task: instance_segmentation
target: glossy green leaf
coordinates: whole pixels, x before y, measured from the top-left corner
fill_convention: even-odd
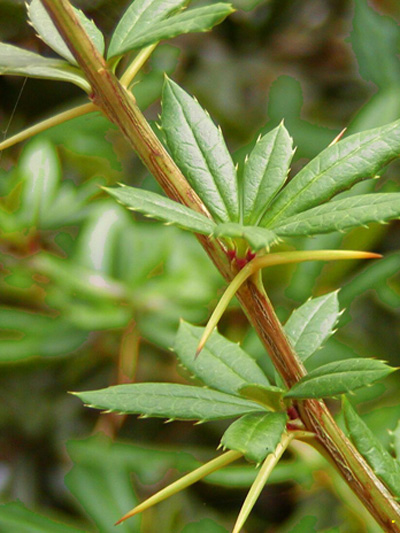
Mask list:
[[[199,387],[165,383],[138,383],[140,384],[119,385],[100,390],[75,393],[87,406],[99,409],[105,409],[111,412],[117,412],[123,414],[139,414],[148,417],[158,417],[171,419],[194,420],[213,420],[234,417],[252,412],[263,411],[260,406],[252,402],[244,400],[232,395]]]
[[[274,232],[268,229],[255,226],[245,226],[238,223],[229,222],[216,225],[213,235],[217,238],[219,237],[232,238],[241,238],[247,241],[252,250],[257,251],[263,249],[269,250],[272,245],[278,242],[278,237]]]
[[[139,31],[129,32],[120,46],[111,49],[109,57],[124,53],[134,49],[142,48],[162,40],[170,39],[182,34],[208,31],[214,26],[220,23],[229,15],[234,11],[230,4],[222,3],[218,3],[190,10],[170,17],[164,20],[160,20],[144,25]]]
[[[287,414],[282,413],[253,413],[244,416],[232,423],[225,432],[221,440],[221,444],[225,447],[243,453],[247,460],[259,463],[264,460],[267,455],[274,452],[281,439],[282,434],[286,426]]]
[[[43,41],[51,48],[70,63],[77,64],[76,60],[70,51],[46,10],[43,6],[40,0],[33,0],[27,6],[28,14],[31,24]],[[103,35],[91,19],[90,21],[80,9],[73,8],[76,15],[91,40],[102,56],[105,44]]]
[[[243,174],[243,219],[245,224],[254,225],[258,224],[268,209],[271,202],[284,184],[287,177],[294,151],[292,146],[293,141],[282,122],[278,127],[274,129],[262,137],[260,137],[245,163]]]
[[[160,220],[168,224],[174,224],[181,228],[198,233],[209,235],[213,232],[215,225],[210,219],[199,213],[185,206],[153,192],[126,186],[122,186],[118,188],[105,188],[106,191],[131,210],[140,212],[147,216]]]
[[[239,345],[228,340],[215,331],[210,338],[199,356],[195,358],[196,349],[205,328],[192,326],[191,324],[182,321],[175,341],[174,350],[183,365],[208,386],[230,394],[237,394],[240,388],[249,383],[256,383],[268,386],[268,379],[251,356],[242,350]]]
[[[390,367],[383,362],[375,359],[354,358],[331,362],[313,370],[292,387],[285,397],[302,399],[307,398],[325,398],[352,391],[368,385],[385,377],[396,370]]]
[[[134,0],[125,12],[123,16],[120,20],[112,36],[108,51],[108,59],[122,54],[130,49],[128,44],[132,38],[136,35],[149,30],[158,22],[166,18],[178,10],[184,7],[188,2],[188,0]]]
[[[354,0],[355,8],[353,20],[353,30],[350,36],[352,46],[356,55],[360,74],[367,81],[372,81],[379,87],[386,87],[400,82],[400,62],[397,54],[399,34],[398,25],[396,21],[386,16],[382,16],[369,5],[367,0]]]
[[[66,61],[44,57],[40,55],[9,44],[0,43],[0,75],[13,75],[26,77],[41,78],[63,81],[73,83],[88,92],[90,91],[90,86],[79,69],[73,66],[69,65]]]
[[[273,410],[281,411],[284,407],[282,400],[285,390],[275,386],[268,385],[268,386],[252,383],[252,384],[241,387],[239,391],[240,395],[244,397],[249,400],[256,402]]]
[[[37,138],[30,142],[24,151],[19,164],[19,171],[24,184],[22,193],[20,215],[25,223],[31,225],[41,226],[45,225],[46,217],[48,211],[54,202],[56,194],[61,178],[61,168],[55,148],[47,141]]]
[[[88,439],[76,441],[68,441],[66,448],[73,465],[65,477],[65,484],[75,498],[78,505],[82,508],[95,524],[97,532],[111,533],[116,530],[114,524],[127,509],[139,503],[132,486],[131,474],[133,460],[129,461],[123,449],[100,433]],[[131,522],[120,525],[121,533],[140,533],[140,517],[135,517]]]
[[[340,200],[333,201],[323,205],[285,219],[280,226],[274,226],[273,230],[279,235],[285,236],[322,234],[337,231],[345,231],[374,222],[384,223],[390,220],[400,218],[400,193],[381,193],[377,194],[368,194],[353,196]]]
[[[359,451],[364,457],[374,471],[393,492],[396,496],[400,497],[400,463],[393,458],[357,413],[346,398],[343,398],[343,413],[347,429],[351,439]]]
[[[322,345],[333,333],[333,329],[339,316],[339,304],[337,295],[337,291],[309,300],[293,312],[284,327],[286,334],[294,349],[300,358],[305,361],[319,349]]]
[[[0,531],[4,532],[33,533],[84,533],[84,530],[80,529],[64,524],[32,511],[26,508],[20,501],[0,505]]]
[[[239,201],[236,171],[221,132],[214,124],[208,115],[197,102],[175,83],[167,79],[164,86],[163,93],[162,127],[165,134],[168,146],[176,163],[216,220],[220,222],[237,221],[239,216]]]
[[[322,204],[341,191],[348,189],[356,183],[364,179],[374,177],[380,168],[397,157],[400,151],[400,120],[388,125],[352,135],[328,147],[303,168],[282,191],[262,221],[262,225],[275,226],[284,224],[283,220],[290,216]]]

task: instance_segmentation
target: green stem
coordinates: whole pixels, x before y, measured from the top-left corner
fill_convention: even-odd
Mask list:
[[[284,433],[274,453],[268,455],[250,489],[242,506],[234,527],[231,533],[239,533],[243,526],[256,502],[268,479],[273,469],[279,461],[284,452],[294,437],[294,434],[285,432]]]
[[[93,101],[127,138],[136,152],[170,198],[210,217],[209,213],[158,139],[137,106],[133,97],[107,68],[106,64],[78,21],[68,0],[41,0],[90,83],[93,91],[91,97]],[[300,415],[307,430],[314,432],[321,444],[331,456],[342,475],[367,508],[385,530],[400,533],[400,507],[357,451],[343,434],[332,418],[327,407],[322,401],[310,400],[301,403]],[[242,286],[237,295],[239,300],[270,356],[273,363],[289,388],[305,375],[304,366],[291,347],[266,293],[261,284],[253,283],[251,277]],[[211,259],[228,282],[235,277],[224,246],[220,241],[199,235],[198,238]]]
[[[157,47],[158,43],[155,43],[141,50],[126,69],[120,79],[120,82],[124,87],[129,88],[133,80],[144,64],[149,58],[156,47]]]
[[[236,276],[229,285],[217,305],[206,326],[196,352],[196,357],[198,356],[235,294],[240,288],[246,280],[264,268],[281,264],[297,263],[314,260],[331,261],[349,259],[363,259],[380,258],[380,255],[367,252],[355,251],[331,250],[318,250],[314,251],[301,251],[277,253],[267,255],[255,258],[244,267]]]
[[[87,114],[99,110],[93,103],[87,103],[60,113],[38,123],[7,139],[0,143],[0,151],[10,147],[44,131],[67,121]]]
[[[228,451],[191,472],[158,492],[134,508],[121,518],[115,525],[117,525],[129,518],[137,514],[146,510],[156,504],[183,490],[189,486],[195,483],[208,475],[241,458],[243,454],[236,451]]]

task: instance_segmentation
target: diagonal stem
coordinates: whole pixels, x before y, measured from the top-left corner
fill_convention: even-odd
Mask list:
[[[78,21],[68,0],[41,0],[87,78],[92,87],[91,99],[122,132],[169,197],[209,217],[209,213],[158,139],[137,106],[133,97],[107,68],[106,64]],[[385,531],[400,533],[400,506],[337,426],[323,401],[307,400],[298,405],[303,423],[308,430],[314,432],[344,478]],[[290,346],[272,306],[261,284],[250,278],[237,293],[238,299],[265,346],[276,368],[289,388],[305,374],[304,367]],[[231,281],[236,273],[232,271],[229,259],[221,242],[198,235],[199,240],[214,263],[227,281]]]

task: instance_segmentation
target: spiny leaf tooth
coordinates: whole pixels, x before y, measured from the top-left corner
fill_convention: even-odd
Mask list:
[[[260,142],[262,138],[262,134],[260,133],[257,138],[256,143],[259,143]]]
[[[245,164],[248,162],[249,156],[247,153],[244,160]]]
[[[200,425],[205,423],[208,421],[205,419],[201,419],[203,420],[199,420],[194,423],[194,425]]]
[[[164,421],[164,424],[167,424],[175,421],[177,419],[171,418],[167,419]]]

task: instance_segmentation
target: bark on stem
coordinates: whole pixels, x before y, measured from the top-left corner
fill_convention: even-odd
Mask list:
[[[139,109],[132,95],[120,84],[88,37],[75,15],[68,0],[42,0],[43,4],[69,47],[92,87],[91,99],[123,133],[139,156],[170,198],[210,217],[207,210],[159,141]],[[385,531],[400,533],[400,506],[337,426],[323,401],[309,400],[299,404],[298,408],[306,428],[313,431],[341,474]],[[269,353],[274,364],[288,386],[293,386],[305,373],[304,367],[290,346],[272,306],[261,284],[250,279],[242,287],[237,295],[242,306]],[[227,281],[231,281],[236,273],[232,269],[222,244],[218,241],[197,236],[210,257]]]

